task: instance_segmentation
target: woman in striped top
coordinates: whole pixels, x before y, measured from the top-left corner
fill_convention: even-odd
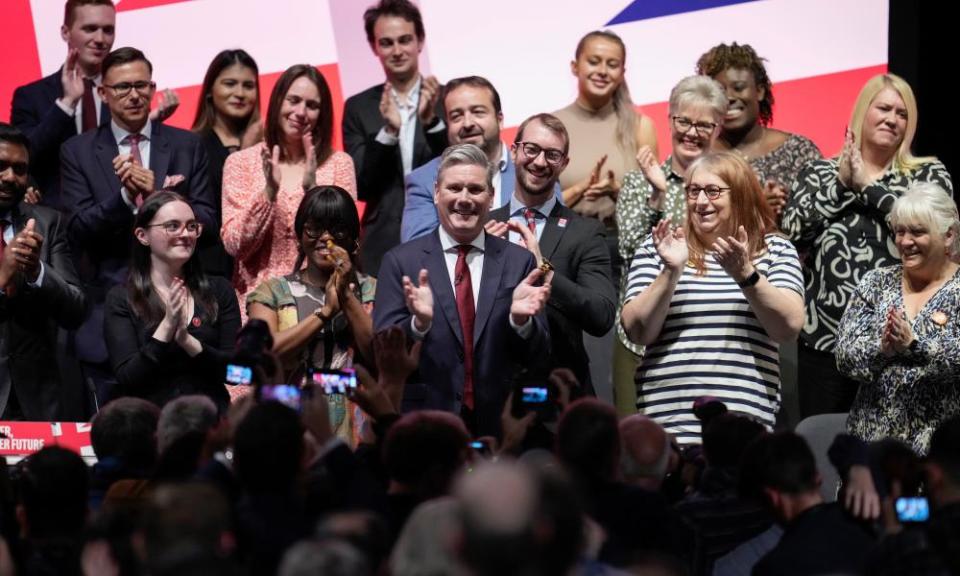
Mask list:
[[[683,444],[700,442],[700,426],[692,410],[694,399],[704,395],[716,396],[731,410],[749,415],[772,427],[780,403],[779,344],[796,338],[803,322],[803,282],[798,256],[793,246],[776,232],[772,212],[749,165],[733,153],[706,154],[690,166],[686,184],[687,224],[672,228],[669,220],[662,220],[637,251],[630,268],[621,321],[631,340],[648,347],[636,375],[639,409],[660,423]]]

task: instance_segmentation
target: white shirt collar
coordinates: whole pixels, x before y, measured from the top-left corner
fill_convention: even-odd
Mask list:
[[[422,77],[418,75],[416,82],[411,87],[407,94],[406,104],[399,103],[399,95],[392,84],[387,80],[386,85],[398,106],[405,107],[411,107],[415,109],[419,106],[419,99]]]
[[[444,252],[450,251],[460,245],[441,225],[438,230],[441,244]],[[480,234],[471,241],[469,244],[483,253],[485,249],[485,231],[481,230]]]
[[[511,195],[509,212],[511,216],[515,215],[520,211],[522,214],[523,209],[528,208],[532,209],[539,213],[545,218],[549,217],[557,203],[556,196],[553,192],[553,188],[552,186],[546,201],[539,205],[529,206],[524,205],[517,197],[516,190],[512,197]]]

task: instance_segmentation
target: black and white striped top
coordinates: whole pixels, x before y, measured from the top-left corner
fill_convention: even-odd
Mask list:
[[[706,274],[698,276],[694,268],[686,266],[676,288],[663,326],[656,342],[647,347],[636,376],[639,410],[659,422],[683,444],[700,443],[700,425],[692,410],[694,400],[701,396],[713,396],[725,403],[730,410],[750,415],[772,427],[780,402],[779,348],[760,325],[741,289],[709,253],[706,257]],[[789,241],[770,233],[765,239],[768,250],[754,261],[755,268],[775,286],[792,290],[803,296],[803,280],[797,252]],[[630,267],[624,305],[638,295],[655,280],[663,265],[650,236],[638,248]]]

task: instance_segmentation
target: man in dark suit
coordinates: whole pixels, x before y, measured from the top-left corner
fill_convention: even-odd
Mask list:
[[[23,203],[28,175],[29,141],[18,129],[0,122],[0,420],[59,420],[61,381],[58,366],[57,334],[59,328],[72,328],[79,325],[83,317],[85,302],[73,264],[64,225],[58,212],[49,208]]]
[[[549,280],[537,287],[543,275],[530,253],[483,231],[493,196],[492,183],[493,169],[483,151],[472,143],[448,147],[441,159],[434,196],[441,224],[433,233],[394,248],[384,256],[377,287],[374,321],[377,330],[393,325],[401,325],[410,337],[423,341],[418,371],[409,378],[404,395],[404,409],[438,409],[460,414],[474,434],[499,436],[501,412],[518,367],[549,352],[549,331],[542,311],[550,292]]]
[[[508,204],[490,213],[490,220],[500,222],[499,226],[487,228],[491,233],[499,235],[510,229],[509,240],[525,245],[534,255],[538,263],[549,262],[554,271],[551,294],[547,309],[551,338],[551,351],[547,368],[566,367],[571,368],[586,392],[592,392],[588,355],[583,342],[583,332],[596,336],[606,334],[613,324],[616,312],[616,295],[611,276],[609,251],[605,247],[604,227],[596,220],[582,217],[558,202],[554,194],[554,188],[561,173],[568,163],[569,137],[560,119],[548,114],[539,114],[525,120],[519,127],[512,149],[512,158],[516,174],[514,192]]]
[[[63,145],[61,153],[64,198],[73,211],[68,228],[70,240],[80,259],[80,273],[92,307],[90,315],[77,334],[77,351],[87,377],[97,385],[97,397],[102,405],[112,381],[103,336],[103,304],[106,293],[112,286],[125,282],[131,244],[134,218],[138,205],[156,189],[176,190],[190,202],[197,218],[206,227],[218,230],[220,225],[208,185],[208,160],[199,137],[189,132],[148,120],[149,107],[155,88],[151,79],[152,67],[141,51],[131,48],[120,48],[109,55],[103,62],[103,82],[98,91],[113,115],[110,124],[74,137]]]
[[[384,253],[399,243],[401,218],[404,204],[404,176],[440,154],[447,145],[446,128],[442,120],[438,105],[440,85],[434,76],[420,76],[418,60],[425,36],[421,15],[416,6],[406,0],[382,0],[363,14],[368,42],[381,64],[387,80],[351,97],[345,103],[343,122],[343,139],[346,150],[352,157],[357,174],[358,198],[366,202],[361,237],[361,262],[365,272],[376,276]]]
[[[103,105],[97,89],[102,82],[101,69],[102,62],[112,48],[115,36],[115,9],[112,0],[68,0],[65,4],[61,36],[69,49],[65,64],[51,75],[16,89],[12,100],[11,123],[22,131],[30,141],[31,175],[42,195],[42,204],[68,212],[73,208],[63,200],[60,191],[60,147],[68,139],[83,132],[110,123],[109,107]],[[177,107],[178,102],[173,92],[167,91],[153,114],[158,119],[169,117]]]

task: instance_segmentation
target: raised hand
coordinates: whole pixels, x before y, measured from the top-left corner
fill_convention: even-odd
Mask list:
[[[385,85],[379,106],[380,113],[384,120],[387,132],[394,135],[398,135],[401,124],[401,120],[398,108],[392,94],[392,91],[388,85]]]
[[[492,236],[496,236],[504,239],[509,229],[507,223],[494,220],[489,220],[484,226],[485,231]]]
[[[40,269],[40,254],[44,238],[39,233],[35,231],[35,219],[31,218],[21,232],[17,234],[13,242],[13,251],[16,256],[17,265],[19,270],[29,282],[35,282],[39,275]]]
[[[638,151],[636,158],[641,171],[646,179],[653,188],[653,193],[648,201],[652,205],[659,204],[662,197],[667,188],[667,183],[664,174],[652,149],[649,145],[644,145]]]
[[[608,196],[615,200],[618,196],[620,188],[620,183],[616,180],[615,173],[611,170],[607,170],[606,177],[597,180],[590,185],[584,193],[584,197],[591,199],[596,199],[604,196]]]
[[[784,187],[776,180],[767,180],[764,185],[764,195],[773,212],[776,217],[780,216],[787,202],[788,197],[788,193]]]
[[[846,128],[844,138],[844,143],[838,163],[838,178],[841,183],[848,188],[852,188],[853,184],[852,178],[851,157],[856,147],[855,139],[852,131]]]
[[[113,166],[118,177],[122,184],[132,196],[141,196],[144,200],[155,191],[155,176],[153,171],[143,166],[134,160],[133,156],[129,154],[121,154],[113,159]]]
[[[406,334],[404,330],[398,326],[392,326],[376,333],[373,338],[373,350],[380,376],[380,381],[384,386],[395,407],[399,408],[402,395],[402,385],[410,374],[416,370],[419,364],[420,353],[422,346],[422,341],[415,341],[408,349]]]
[[[162,122],[174,114],[180,103],[178,95],[172,90],[168,88],[164,90],[158,95],[157,102],[157,107],[150,112],[149,117],[150,121]]]
[[[316,186],[316,173],[318,166],[316,152],[311,132],[305,132],[302,136],[302,143],[306,164],[304,170],[302,185],[305,192]]]
[[[39,204],[42,200],[42,192],[33,186],[29,186],[24,197],[24,202],[28,204],[34,205]]]
[[[167,329],[170,334],[175,334],[181,330],[185,325],[186,307],[188,292],[182,278],[174,278],[167,293],[165,298],[161,298],[164,305],[164,317],[161,322],[161,326]]]
[[[525,279],[516,286],[513,292],[510,312],[513,323],[519,326],[526,324],[530,317],[541,312],[549,299],[551,287],[547,278],[541,286],[535,285],[545,275],[540,268],[534,268]]]
[[[78,65],[79,55],[79,51],[75,48],[69,49],[66,61],[61,70],[61,83],[63,91],[63,102],[72,108],[79,102],[83,95],[84,89],[84,80],[80,69]]]
[[[689,251],[683,228],[678,226],[672,229],[669,217],[659,221],[652,233],[653,242],[658,254],[665,265],[675,271],[682,271],[689,258]]]
[[[725,239],[719,236],[711,248],[715,258],[727,274],[740,283],[753,274],[754,269],[750,256],[749,240],[745,228],[741,225],[737,231],[736,237],[730,235]]]
[[[268,201],[273,202],[275,199],[281,185],[280,149],[278,145],[274,145],[271,151],[266,145],[262,151],[262,163],[265,179],[265,184],[264,193]]]
[[[440,89],[440,84],[435,76],[430,76],[422,78],[419,98],[418,111],[418,116],[422,125],[428,125],[432,123],[436,116],[436,105],[439,97]]]
[[[915,339],[910,323],[906,320],[903,310],[891,307],[888,311],[881,342],[881,352],[887,356],[891,356],[897,353],[903,353],[907,351]]]
[[[429,282],[428,273],[426,269],[421,269],[419,273],[418,285],[414,285],[409,276],[403,276],[402,281],[407,309],[414,316],[416,328],[421,331],[428,329],[432,322],[434,305],[432,292]]]
[[[522,224],[514,220],[506,222],[508,229],[520,235],[523,245],[534,255],[536,263],[538,267],[542,264],[543,260],[538,241],[535,235],[526,224]]]

